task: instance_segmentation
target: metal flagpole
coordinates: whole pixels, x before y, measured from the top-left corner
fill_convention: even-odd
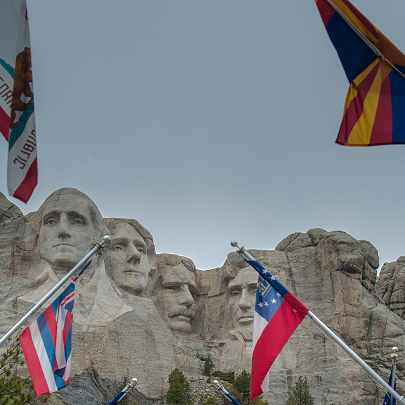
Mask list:
[[[57,284],[54,288],[50,291],[15,325],[0,341],[0,346],[5,342],[6,342],[9,337],[33,314],[63,285],[66,281],[83,267],[95,254],[110,243],[110,237],[106,235],[101,243],[97,243],[95,247],[61,280]]]
[[[401,396],[369,366],[352,350],[320,320],[309,310],[307,314],[311,321],[315,324],[329,337],[336,343],[357,363],[381,386],[389,393],[391,394],[391,397],[395,397],[399,404],[405,405],[405,397]],[[231,245],[238,248],[237,252],[243,255],[247,260],[252,261],[256,261],[243,247],[239,248],[237,245],[237,242],[231,242]]]
[[[222,386],[221,386],[217,380],[214,380],[213,382],[220,390],[223,395],[235,405],[242,405]]]
[[[405,74],[401,72],[398,68],[387,59],[385,57],[367,38],[346,16],[333,1],[334,0],[326,0],[330,6],[334,8],[335,10],[339,15],[353,30],[366,44],[374,53],[384,61],[386,62],[404,78],[405,78]]]
[[[397,346],[392,348],[393,353],[391,355],[392,360],[391,379],[391,386],[395,391],[395,383],[396,375],[395,377],[396,369],[396,360],[398,356],[396,353],[398,350]],[[390,405],[393,405],[394,398],[391,394],[390,401]]]
[[[108,405],[112,405],[116,404],[122,400],[127,393],[130,388],[137,382],[137,378],[133,378],[131,382],[126,385],[122,390]]]

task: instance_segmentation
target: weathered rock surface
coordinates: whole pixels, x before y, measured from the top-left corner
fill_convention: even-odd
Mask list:
[[[378,296],[382,298],[385,303],[390,310],[395,313],[403,319],[405,319],[405,256],[400,256],[396,262],[386,263],[383,265],[377,283],[375,287],[375,291]]]
[[[17,218],[23,215],[23,214],[19,208],[8,200],[3,193],[0,192],[0,222],[2,222],[6,220],[11,219]]]
[[[113,397],[121,383],[135,376],[139,380],[132,397],[144,405],[159,401],[168,387],[167,376],[177,367],[194,383],[196,392],[212,392],[202,376],[203,363],[195,354],[212,357],[216,370],[239,372],[250,369],[253,317],[257,275],[237,253],[230,253],[223,266],[207,271],[198,271],[190,259],[172,254],[156,254],[153,238],[143,226],[131,219],[103,219],[94,203],[85,195],[74,189],[63,189],[52,194],[37,211],[26,216],[10,216],[0,224],[0,336],[4,335],[50,286],[54,285],[104,234],[111,234],[111,246],[94,260],[77,282],[74,313],[72,374],[69,387],[52,395],[56,404],[105,404]],[[275,250],[252,250],[248,251],[317,316],[384,378],[388,380],[391,348],[396,345],[400,351],[397,369],[399,393],[405,393],[404,375],[405,323],[404,317],[405,297],[404,259],[384,265],[377,283],[378,252],[370,242],[355,239],[342,231],[329,232],[316,228],[304,233],[295,233],[282,240]],[[300,374],[307,377],[317,404],[327,395],[328,403],[376,405],[382,402],[383,393],[367,374],[306,318],[297,329],[276,360],[270,371],[270,391],[264,396],[271,403],[280,403],[280,398],[287,398]]]

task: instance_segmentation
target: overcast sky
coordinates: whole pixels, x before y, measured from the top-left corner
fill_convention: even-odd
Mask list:
[[[232,248],[229,242],[235,239],[247,248],[272,249],[288,234],[317,227],[344,231],[359,239],[369,240],[378,249],[381,264],[404,255],[405,145],[358,148],[343,147],[334,143],[340,126],[348,82],[313,0],[218,0],[141,0],[27,0],[31,34],[39,172],[39,183],[27,205],[9,197],[25,214],[37,210],[48,195],[61,187],[74,187],[87,194],[96,204],[104,217],[135,218],[152,233],[158,253],[174,253],[190,257],[200,270],[221,266]],[[404,0],[353,0],[353,4],[400,49],[405,53]],[[8,196],[6,181],[7,143],[3,138],[0,174],[0,190]]]

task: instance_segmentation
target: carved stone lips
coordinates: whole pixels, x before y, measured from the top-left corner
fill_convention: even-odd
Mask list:
[[[186,315],[175,315],[172,317],[175,317],[180,320],[189,321],[190,321],[190,317]]]
[[[254,317],[255,316],[249,315],[242,315],[238,317],[238,322],[245,323],[252,321],[253,321]]]
[[[140,275],[144,275],[139,271],[134,269],[127,269],[122,272],[127,273],[132,273]]]

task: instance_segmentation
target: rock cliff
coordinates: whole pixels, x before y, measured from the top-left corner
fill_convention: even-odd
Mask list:
[[[216,370],[240,373],[243,369],[250,370],[253,318],[257,275],[236,252],[230,253],[222,266],[211,270],[199,271],[190,258],[169,254],[156,254],[153,236],[134,219],[112,218],[105,219],[88,196],[74,189],[61,189],[52,194],[37,211],[24,216],[2,195],[0,200],[0,336],[4,335],[24,314],[106,234],[111,235],[111,244],[90,265],[77,281],[73,323],[73,352],[70,386],[52,395],[55,403],[82,404],[105,404],[114,396],[119,385],[128,378],[137,377],[138,383],[133,397],[144,405],[159,401],[168,387],[167,377],[174,368],[179,368],[195,383],[200,381],[202,388],[206,379],[201,380],[203,365],[197,354],[211,357]],[[377,281],[378,252],[370,242],[356,239],[342,231],[329,232],[316,228],[304,233],[297,232],[284,238],[274,250],[249,250],[273,275],[387,381],[389,376],[391,347],[398,346],[400,353],[397,368],[399,393],[405,393],[405,358],[401,355],[405,348],[404,288],[405,282],[404,259],[384,265]],[[301,375],[308,377],[316,404],[326,397],[330,403],[378,405],[385,394],[369,376],[308,320],[304,319],[278,357],[270,370],[270,391],[263,396],[271,403],[280,403],[280,398],[287,398],[297,378]]]

